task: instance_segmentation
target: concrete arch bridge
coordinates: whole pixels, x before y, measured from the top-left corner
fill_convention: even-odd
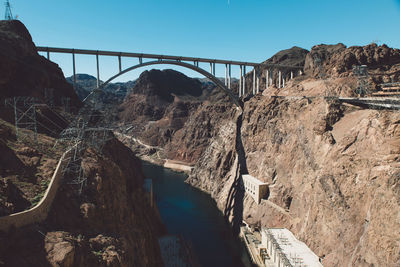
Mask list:
[[[265,71],[265,82],[266,88],[273,83],[273,73],[278,71],[278,76],[277,87],[284,87],[286,78],[282,76],[282,71],[289,73],[291,78],[300,73],[301,75],[303,68],[301,67],[290,66],[275,64],[265,64],[250,62],[192,57],[175,56],[154,54],[150,54],[123,52],[106,51],[64,48],[46,47],[37,47],[38,52],[45,52],[50,61],[50,53],[62,53],[71,54],[72,58],[72,64],[74,81],[73,82],[75,88],[76,84],[76,55],[94,55],[96,59],[97,73],[97,89],[101,89],[116,78],[132,70],[147,66],[163,64],[182,66],[197,72],[214,82],[218,88],[228,95],[233,103],[239,107],[241,107],[239,99],[242,95],[246,94],[246,67],[253,68],[253,80],[252,93],[255,94],[260,91],[260,80],[261,72]],[[100,81],[100,56],[109,56],[118,58],[118,73],[101,84]],[[232,66],[239,67],[239,87],[238,94],[231,90],[232,70]],[[225,83],[216,77],[215,73],[216,64],[220,64],[225,65]],[[138,64],[122,70],[122,58],[138,58]],[[210,67],[210,72],[200,67],[198,63],[208,63]]]

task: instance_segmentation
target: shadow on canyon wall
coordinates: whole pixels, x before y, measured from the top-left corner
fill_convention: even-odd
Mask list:
[[[224,211],[224,215],[228,220],[231,213],[232,215],[232,222],[231,222],[234,234],[238,234],[240,230],[240,226],[242,222],[243,218],[243,203],[245,191],[244,190],[242,180],[242,174],[248,174],[245,151],[242,141],[241,135],[241,131],[243,112],[237,117],[236,142],[235,147],[238,158],[238,164],[236,169],[235,180],[232,185],[229,191]]]

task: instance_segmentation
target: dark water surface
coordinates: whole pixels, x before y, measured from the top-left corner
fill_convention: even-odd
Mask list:
[[[182,173],[178,173],[162,167],[143,162],[143,167],[146,177],[153,179],[153,190],[157,205],[163,222],[166,226],[169,234],[178,235],[182,235],[184,239],[190,242],[201,265],[206,267],[215,266],[240,267],[247,266],[251,266],[247,252],[244,246],[239,239],[233,236],[229,226],[226,222],[221,212],[217,209],[216,204],[209,195],[185,183],[186,175]]]

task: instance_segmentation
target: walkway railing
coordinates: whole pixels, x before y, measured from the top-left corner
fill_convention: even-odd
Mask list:
[[[58,189],[62,183],[63,178],[64,174],[63,169],[68,165],[71,153],[73,149],[71,148],[61,156],[45,194],[38,204],[31,209],[16,213],[1,217],[0,218],[0,231],[9,231],[13,227],[18,228],[33,224],[42,222],[46,219]]]

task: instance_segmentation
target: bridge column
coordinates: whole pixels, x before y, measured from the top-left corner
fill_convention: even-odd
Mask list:
[[[51,52],[47,51],[47,59],[50,60],[50,53]]]
[[[96,55],[97,71],[97,89],[100,85],[100,79],[99,64],[99,56],[97,53]]]
[[[122,64],[121,59],[121,55],[118,56],[119,68],[119,72],[123,71],[122,70]]]
[[[244,66],[240,65],[240,75],[239,84],[238,91],[239,97],[241,96],[242,88],[242,79],[243,67]]]
[[[227,86],[228,80],[228,69],[227,71],[228,66],[229,65],[225,64],[225,86]]]
[[[282,80],[282,88],[286,87],[285,86],[285,83],[286,75],[283,75]]]
[[[228,85],[228,89],[231,89],[231,64],[229,64],[229,70]]]
[[[265,89],[268,89],[269,85],[269,71],[268,68],[265,72],[266,85]]]
[[[294,78],[294,74],[292,70],[291,72],[290,76],[291,74],[290,79],[293,79]]]
[[[278,88],[281,88],[281,81],[282,75],[281,70],[279,70],[278,77]]]
[[[215,61],[213,64],[213,75],[215,76],[216,71],[215,68]]]
[[[142,57],[137,58],[139,59],[139,64],[142,64],[143,62],[143,61]]]
[[[73,66],[73,78],[74,76],[73,82],[73,86],[75,90],[76,88],[76,67],[75,58],[75,54],[74,50],[72,54]]]
[[[259,84],[260,86],[260,79],[258,75],[257,77],[257,79],[256,84],[257,82],[256,89],[256,90],[257,95],[260,91]]]
[[[242,95],[245,95],[246,85],[246,65],[244,65],[243,72],[243,90]]]
[[[253,95],[255,95],[256,80],[256,69],[254,66],[253,73]]]
[[[210,61],[210,72],[212,75],[212,63]]]

